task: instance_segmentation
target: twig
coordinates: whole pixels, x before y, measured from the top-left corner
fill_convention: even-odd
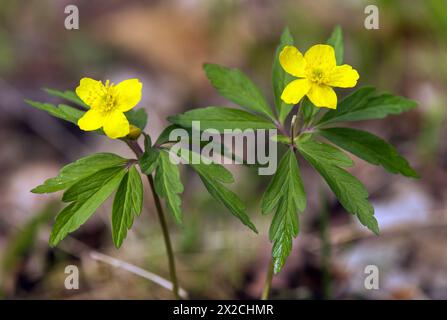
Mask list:
[[[173,283],[157,275],[132,264],[128,263],[95,251],[92,251],[88,256],[94,260],[99,261],[110,265],[117,268],[125,270],[138,276],[142,277],[151,281],[171,291],[173,290]],[[188,298],[187,292],[183,289],[179,287],[179,295],[184,299]]]
[[[103,262],[113,266],[124,270],[146,279],[171,291],[173,290],[173,284],[168,280],[158,275],[131,264],[104,254],[94,250],[84,243],[70,236],[67,236],[64,241],[59,244],[57,248],[58,249],[81,259],[86,255],[94,260]],[[41,242],[48,243],[49,234],[46,232],[39,234],[38,238]],[[182,288],[179,288],[179,294],[182,298],[187,299],[189,294]],[[4,221],[16,229],[20,231],[23,229],[11,221],[5,219]]]

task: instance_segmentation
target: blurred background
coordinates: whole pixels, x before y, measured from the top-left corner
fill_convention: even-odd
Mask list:
[[[131,157],[125,145],[93,134],[83,133],[73,126],[26,105],[24,99],[61,103],[42,91],[42,86],[73,91],[82,76],[118,81],[132,77],[139,77],[144,84],[142,103],[149,116],[148,132],[155,138],[167,124],[166,117],[192,108],[230,104],[218,95],[203,75],[202,63],[211,62],[241,68],[260,86],[271,101],[271,63],[281,31],[286,25],[290,28],[301,51],[316,43],[324,43],[337,23],[343,27],[345,42],[345,61],[361,72],[360,85],[367,84],[417,100],[420,107],[401,116],[355,124],[392,142],[423,177],[418,181],[387,173],[358,159],[352,171],[368,188],[382,232],[379,238],[363,228],[333,198],[322,180],[307,165],[301,164],[309,201],[308,209],[301,216],[301,233],[294,243],[293,251],[281,273],[273,281],[272,298],[305,299],[447,299],[447,115],[447,0],[394,1],[264,0],[178,0],[150,1],[0,0],[0,297],[12,299],[46,298],[53,299],[171,299],[171,292],[146,279],[97,260],[92,253],[99,252],[167,278],[169,274],[162,236],[150,197],[120,251],[113,247],[110,226],[111,204],[107,203],[84,225],[56,248],[49,248],[47,241],[54,216],[61,207],[60,194],[36,195],[28,192],[44,180],[55,175],[63,165],[92,152],[112,152]],[[238,221],[222,206],[211,199],[196,174],[182,167],[184,225],[178,226],[168,216],[181,286],[194,298],[259,298],[262,289],[271,249],[267,234],[271,216],[260,215],[260,198],[270,178],[257,175],[257,169],[230,165],[237,182],[231,187],[248,205],[248,213],[260,231],[256,236]],[[376,3],[380,11],[380,30],[364,29],[365,6]],[[64,8],[70,4],[78,5],[80,15],[80,30],[66,30]],[[365,290],[365,266],[373,264],[380,269],[380,290]],[[72,264],[80,269],[80,290],[65,290],[65,267]],[[340,90],[338,94],[345,95],[350,90]]]

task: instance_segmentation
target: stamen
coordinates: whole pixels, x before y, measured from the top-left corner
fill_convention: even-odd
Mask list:
[[[113,82],[111,85],[109,80],[106,80],[105,84],[105,88],[103,99],[103,103],[101,109],[102,112],[108,112],[112,111],[115,107],[116,96],[115,92],[116,92]]]
[[[324,82],[324,73],[321,69],[317,68],[313,69],[308,73],[310,73],[309,77],[311,81],[315,82],[320,84],[320,83]]]

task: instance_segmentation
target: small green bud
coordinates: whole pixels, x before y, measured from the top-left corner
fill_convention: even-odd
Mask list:
[[[133,125],[130,125],[130,130],[128,136],[127,134],[127,138],[133,140],[137,140],[141,134],[141,130],[137,127]]]

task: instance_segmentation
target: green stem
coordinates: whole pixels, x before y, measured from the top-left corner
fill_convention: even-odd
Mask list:
[[[157,213],[162,231],[168,258],[170,277],[171,281],[173,285],[173,293],[176,299],[181,299],[179,293],[179,287],[178,280],[176,272],[174,255],[170,238],[168,228],[163,209],[161,202],[159,197],[155,191],[154,181],[152,175],[146,175],[151,189],[152,195],[154,199],[155,204]],[[137,142],[132,140],[127,140],[126,143],[129,147],[135,154],[139,158],[143,153],[143,151]]]
[[[332,283],[332,279],[330,267],[331,263],[331,247],[329,237],[329,224],[330,216],[326,201],[325,194],[322,190],[320,193],[322,200],[323,204],[320,214],[320,226],[321,248],[321,261],[322,275],[322,279],[323,299],[331,299]]]
[[[273,258],[270,259],[270,260],[266,278],[262,294],[261,299],[262,300],[268,300],[270,292],[274,271],[274,267]]]

